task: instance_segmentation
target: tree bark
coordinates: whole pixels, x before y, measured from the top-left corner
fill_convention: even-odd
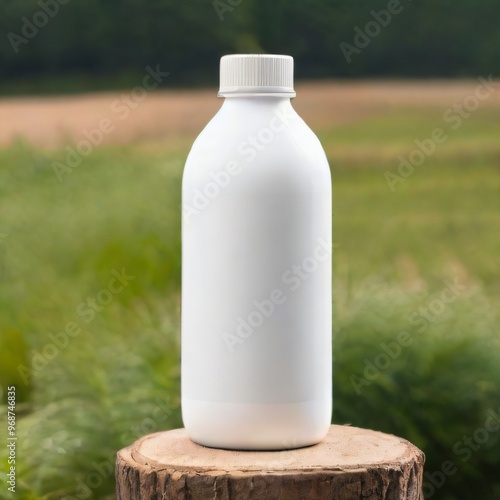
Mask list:
[[[148,435],[118,452],[116,470],[117,500],[159,499],[172,500],[372,500],[423,500],[422,485],[424,454],[410,442],[392,435],[349,426],[332,425],[325,439],[315,446],[287,451],[240,451],[206,448],[191,441],[184,429],[180,429]]]

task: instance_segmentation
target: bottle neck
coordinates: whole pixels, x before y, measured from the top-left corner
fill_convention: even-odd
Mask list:
[[[239,107],[256,109],[271,108],[276,108],[291,107],[291,99],[289,96],[281,95],[249,95],[238,95],[226,96],[224,100],[223,106],[225,109]]]

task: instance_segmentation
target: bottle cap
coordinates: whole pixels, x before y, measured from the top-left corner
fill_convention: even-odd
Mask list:
[[[220,66],[220,82],[219,97],[227,97],[233,95],[277,95],[291,97],[296,96],[293,86],[293,57],[286,55],[262,54],[234,54],[221,57]]]

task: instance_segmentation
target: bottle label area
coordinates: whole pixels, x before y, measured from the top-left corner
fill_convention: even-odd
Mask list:
[[[198,400],[239,403],[282,404],[323,399],[330,395],[331,369],[331,219],[330,193],[326,192],[275,193],[225,193],[217,198],[201,216],[183,227],[183,275],[182,330],[183,397]]]

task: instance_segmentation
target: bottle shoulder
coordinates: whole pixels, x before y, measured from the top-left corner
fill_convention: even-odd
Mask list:
[[[247,189],[252,185],[258,186],[277,184],[284,186],[308,189],[313,185],[315,190],[319,185],[331,184],[330,172],[326,156],[318,138],[289,103],[284,105],[254,107],[246,105],[242,106],[222,107],[200,134],[193,145],[187,160],[184,174],[185,180],[196,182],[207,178],[215,172],[225,168],[229,165],[236,170],[240,170],[246,174],[241,177],[242,187]]]
[[[249,106],[227,108],[223,106],[200,133],[194,142],[188,157],[196,156],[206,157],[216,154],[218,158],[242,155],[249,159],[258,156],[264,159],[267,155],[259,153],[270,153],[274,150],[279,150],[282,155],[297,149],[304,151],[323,153],[323,149],[318,138],[312,130],[297,113],[289,103],[287,107],[278,105],[254,109]]]

